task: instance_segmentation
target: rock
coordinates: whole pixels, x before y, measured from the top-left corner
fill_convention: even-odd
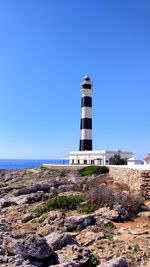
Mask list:
[[[150,219],[150,211],[144,211],[137,214],[139,215],[137,216],[142,217],[146,219]]]
[[[17,259],[14,264],[13,267],[21,266],[22,267],[42,267],[43,265],[43,263],[41,262],[33,261],[32,263],[28,260],[26,260],[22,259],[24,260],[18,259]]]
[[[100,209],[96,210],[94,214],[97,216],[101,216],[104,217],[109,220],[115,221],[119,218],[119,214],[117,210],[112,210],[108,207],[104,207],[102,208],[98,208]]]
[[[0,202],[1,208],[9,207],[11,205],[16,205],[16,202],[12,199],[1,199]]]
[[[50,228],[49,226],[48,233],[49,234],[50,234],[54,232],[57,233],[55,232],[59,233],[62,233],[62,231],[59,227],[55,226],[51,226]]]
[[[22,222],[25,223],[33,219],[33,215],[31,214],[25,214],[22,219]]]
[[[77,267],[78,265],[72,262],[65,262],[67,263],[63,263],[55,265],[51,265],[50,267]]]
[[[27,197],[25,196],[19,196],[17,197],[11,197],[7,199],[4,198],[0,199],[0,204],[1,208],[3,208],[7,207],[11,205],[19,205],[26,204],[27,202]]]
[[[114,210],[118,212],[119,216],[118,220],[119,219],[120,219],[124,221],[128,219],[128,212],[121,204],[118,204],[114,205]]]
[[[16,255],[17,253],[17,252],[20,242],[16,239],[12,237],[7,234],[3,236],[3,244],[2,246],[7,253],[11,255]]]
[[[63,212],[57,211],[50,211],[48,219],[47,217],[42,224],[42,226],[44,226],[48,224],[52,225],[53,224],[57,225],[63,223],[65,217]]]
[[[84,248],[80,246],[74,245],[70,245],[65,247],[60,250],[57,250],[58,260],[60,264],[67,264],[66,266],[82,266],[84,264],[88,263],[88,262],[91,256],[91,252],[87,249]],[[88,266],[88,264],[87,265],[84,266]],[[64,265],[60,265],[62,266]]]
[[[104,239],[105,237],[104,233],[101,231],[100,227],[96,226],[95,227],[99,230],[95,231],[95,229],[92,229],[92,226],[90,226],[80,232],[77,236],[76,238],[80,245],[84,245],[85,246],[90,245],[94,242],[98,240]]]
[[[6,223],[4,222],[0,222],[0,232],[9,232],[11,230],[10,226]]]
[[[13,198],[17,205],[20,205],[27,204],[27,196],[25,195],[21,195],[17,197],[15,197]]]
[[[105,263],[103,263],[97,266],[98,267],[130,267],[127,262],[125,258],[124,257],[121,257],[114,259]]]
[[[17,191],[16,191],[15,195],[17,196],[27,194],[34,193],[38,191],[50,192],[50,189],[51,185],[49,184],[34,184],[27,188],[28,187],[20,189]]]
[[[95,216],[96,222],[96,224],[99,226],[114,226],[114,224],[112,223],[113,222],[105,218],[97,216],[96,218]]]
[[[95,220],[92,215],[80,215],[78,216],[72,216],[65,218],[64,226],[68,229],[66,230],[73,230],[75,229],[79,230],[83,229],[89,225],[91,225],[95,223]]]
[[[6,251],[12,255],[17,255],[17,254],[27,258],[30,257],[32,257],[36,259],[42,259],[51,257],[54,253],[53,249],[47,244],[45,238],[39,236],[34,234],[28,234],[24,239],[20,239],[18,240],[9,236],[8,235],[4,237],[4,240],[3,245]]]
[[[41,201],[42,200],[46,199],[44,193],[42,192],[35,192],[37,193],[32,193],[28,195],[26,200],[28,204],[29,204]]]
[[[30,234],[22,241],[17,248],[17,254],[19,254],[23,256],[24,257],[33,257],[37,259],[42,259],[51,257],[54,253],[52,247],[49,246],[46,242],[45,238],[38,236],[39,235]]]
[[[133,230],[131,231],[130,229],[129,234],[137,236],[147,235],[150,233],[147,231],[142,230],[144,231],[141,230]]]
[[[68,184],[64,185],[60,185],[58,189],[59,192],[68,192],[73,191],[74,187],[74,184]]]
[[[54,251],[60,249],[65,246],[70,245],[77,244],[77,243],[71,236],[67,234],[62,232],[63,233],[57,232],[52,232],[52,233],[45,237],[48,245],[52,246],[52,247]]]

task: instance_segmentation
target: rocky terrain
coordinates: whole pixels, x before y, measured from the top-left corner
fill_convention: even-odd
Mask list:
[[[149,200],[142,202],[142,196],[140,200],[136,197],[132,198],[135,194],[127,184],[121,183],[116,183],[108,173],[106,174],[87,176],[81,176],[77,170],[72,170],[44,168],[36,168],[38,169],[15,170],[10,171],[0,170],[0,177],[0,266],[5,267],[9,266],[37,267],[60,266],[64,267],[71,266],[127,267],[150,266],[150,204]]]

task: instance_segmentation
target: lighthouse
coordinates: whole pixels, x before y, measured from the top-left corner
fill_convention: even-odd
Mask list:
[[[81,110],[80,131],[80,139],[79,150],[77,151],[71,151],[69,154],[69,164],[72,165],[107,165],[111,164],[111,159],[114,155],[119,153],[122,159],[123,158],[128,159],[133,157],[133,153],[131,152],[120,150],[108,150],[102,149],[96,150],[92,150],[92,99],[93,87],[93,83],[92,83],[89,75],[85,75],[81,84],[80,83],[81,88],[80,91],[82,95],[81,100]]]
[[[93,87],[92,89],[93,84],[90,79],[90,77],[89,75],[85,75],[82,83],[80,84],[81,88],[80,92],[82,93],[81,104],[81,113],[80,132],[80,138],[79,151],[91,151],[92,149],[92,97]]]

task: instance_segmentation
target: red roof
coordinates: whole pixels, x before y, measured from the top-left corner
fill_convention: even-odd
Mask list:
[[[146,161],[150,161],[150,155],[149,155],[145,157],[144,160]]]

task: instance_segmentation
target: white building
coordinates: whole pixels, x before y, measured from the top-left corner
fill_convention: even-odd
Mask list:
[[[142,160],[138,160],[133,157],[131,159],[130,157],[127,161],[127,165],[131,166],[134,165],[141,165],[142,164]]]
[[[131,152],[124,151],[120,150],[119,151],[103,150],[97,150],[93,151],[76,151],[70,152],[69,157],[69,164],[80,165],[108,165],[110,164],[110,160],[114,155],[119,153],[121,157],[121,158],[128,159],[132,157],[133,157],[133,153]]]

